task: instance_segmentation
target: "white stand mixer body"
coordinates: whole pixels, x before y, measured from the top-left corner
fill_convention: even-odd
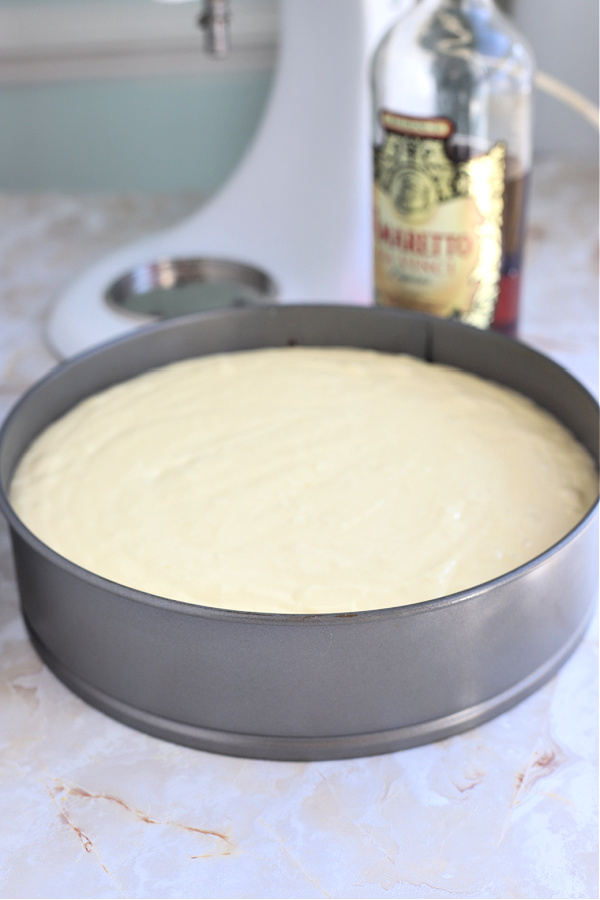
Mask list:
[[[174,228],[150,236],[117,251],[87,270],[60,298],[48,319],[47,338],[56,355],[63,358],[139,327],[139,322],[105,303],[104,295],[111,284],[137,267],[168,258],[216,257],[236,260],[264,270],[277,284],[279,302],[330,302],[368,304],[372,302],[371,179],[371,123],[369,93],[369,63],[374,47],[390,21],[415,0],[281,0],[281,46],[279,63],[269,104],[258,132],[241,163],[222,190],[199,211]]]

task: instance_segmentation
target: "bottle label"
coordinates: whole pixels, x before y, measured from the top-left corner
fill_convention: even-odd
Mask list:
[[[445,317],[453,317],[482,328],[488,327],[492,320],[499,290],[502,255],[502,226],[506,155],[505,145],[499,142],[486,153],[465,161],[455,161],[449,155],[447,142],[454,132],[454,124],[447,118],[419,119],[382,110],[380,118],[385,140],[375,151],[374,209],[375,281],[378,304],[414,309]]]

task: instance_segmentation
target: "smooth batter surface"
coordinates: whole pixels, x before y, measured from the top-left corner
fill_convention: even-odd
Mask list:
[[[32,532],[65,557],[113,581],[176,600],[240,610],[302,613],[348,611],[396,606],[437,597],[479,584],[526,562],[558,541],[584,516],[597,496],[598,478],[590,456],[557,421],[522,396],[460,371],[406,357],[352,349],[285,348],[206,357],[177,363],[116,386],[81,403],[42,434],[24,455],[12,482],[11,503]]]

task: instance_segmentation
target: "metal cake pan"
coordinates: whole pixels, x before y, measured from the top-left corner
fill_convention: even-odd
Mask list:
[[[65,560],[32,535],[13,511],[7,497],[11,476],[20,457],[36,434],[85,396],[158,365],[195,355],[288,344],[357,346],[407,354],[456,366],[519,390],[556,415],[598,460],[598,405],[585,388],[549,359],[512,339],[448,321],[389,309],[301,305],[209,313],[169,320],[80,356],[58,367],[24,396],[9,415],[0,434],[0,506],[10,526],[23,615],[35,648],[48,667],[80,697],[122,722],[159,737],[206,750],[242,756],[289,760],[314,760],[382,753],[440,739],[477,725],[512,706],[550,678],[578,645],[596,603],[598,530],[597,504],[565,538],[536,559],[497,579],[453,595],[397,608],[346,614],[306,615],[259,614],[199,607],[150,595],[110,582]]]

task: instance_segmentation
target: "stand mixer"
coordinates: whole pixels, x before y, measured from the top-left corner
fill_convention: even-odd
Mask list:
[[[54,353],[62,359],[151,322],[152,315],[136,315],[118,303],[124,291],[140,294],[156,288],[165,291],[195,279],[245,281],[263,300],[368,304],[372,302],[371,177],[371,130],[368,71],[372,52],[389,23],[413,4],[415,0],[281,0],[281,49],[270,100],[258,133],[240,164],[223,189],[200,210],[175,227],[147,237],[104,258],[84,272],[57,301],[48,318],[46,336]],[[228,16],[222,0],[213,0],[206,5],[203,21],[209,27],[208,42],[219,55],[223,50],[222,39]]]

